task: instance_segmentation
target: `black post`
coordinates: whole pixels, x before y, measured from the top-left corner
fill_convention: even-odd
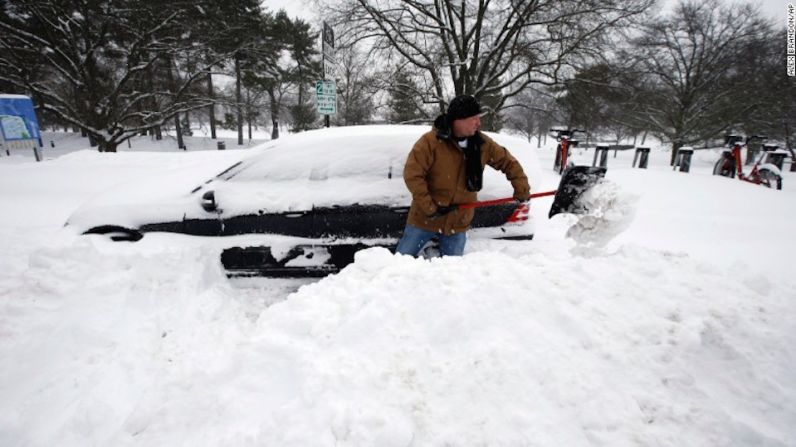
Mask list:
[[[595,153],[593,161],[592,166],[596,166],[598,158],[599,156],[599,167],[607,167],[607,158],[609,146],[601,144],[596,146]]]
[[[676,159],[675,168],[679,166],[679,171],[682,172],[688,173],[690,170],[691,157],[693,153],[693,148],[685,146],[679,148],[677,152]]]
[[[769,163],[775,165],[781,171],[783,170],[784,162],[785,157],[790,154],[783,151],[782,152],[776,151],[774,152],[768,152],[766,156],[765,163]]]
[[[325,127],[328,128],[330,127],[330,117],[329,115],[325,115]]]
[[[649,156],[650,148],[646,147],[637,147],[635,153],[632,167],[636,167],[637,160],[639,163],[638,167],[641,169],[647,169],[648,165],[648,160]]]

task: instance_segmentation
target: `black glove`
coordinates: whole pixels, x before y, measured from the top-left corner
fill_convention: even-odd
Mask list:
[[[458,208],[458,205],[451,205],[447,206],[438,206],[435,212],[428,216],[431,218],[434,219],[441,217]]]

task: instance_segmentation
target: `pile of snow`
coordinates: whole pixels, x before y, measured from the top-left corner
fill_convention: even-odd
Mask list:
[[[324,280],[227,280],[219,263],[220,243],[215,239],[151,233],[138,243],[113,243],[100,236],[77,236],[61,226],[79,204],[116,184],[198,162],[198,152],[101,154],[91,152],[41,163],[0,158],[0,332],[0,445],[555,445],[578,446],[653,445],[790,446],[796,438],[796,346],[796,307],[791,276],[796,241],[786,235],[796,217],[796,178],[787,173],[783,192],[710,175],[708,163],[693,165],[691,174],[673,173],[664,161],[645,170],[631,169],[628,159],[612,160],[605,182],[590,199],[601,211],[591,229],[567,216],[543,219],[552,199],[534,201],[531,212],[540,216],[534,241],[469,241],[465,257],[419,260],[374,248],[357,254],[356,263]],[[558,177],[543,169],[533,181],[536,191],[555,184]],[[541,166],[552,166],[552,149],[540,150]],[[577,240],[567,236],[574,224],[583,226]]]

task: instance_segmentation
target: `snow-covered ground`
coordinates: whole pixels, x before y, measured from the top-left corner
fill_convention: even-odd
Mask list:
[[[528,242],[472,241],[464,257],[418,260],[375,249],[358,253],[356,263],[325,280],[227,280],[219,263],[219,246],[203,238],[151,233],[138,243],[113,243],[100,236],[77,236],[62,225],[80,204],[121,183],[208,159],[225,166],[248,149],[216,151],[214,142],[199,139],[184,152],[138,139],[115,155],[86,152],[60,156],[86,147],[83,138],[47,133],[44,141],[56,140],[56,150],[44,150],[46,162],[34,163],[32,153],[0,158],[0,445],[286,445],[417,446],[458,445],[611,446],[796,446],[796,294],[794,287],[796,175],[787,171],[782,192],[710,175],[718,151],[697,151],[690,174],[668,168],[668,152],[653,147],[649,170],[631,169],[633,152],[611,153],[607,180],[592,198],[604,211],[587,219],[564,216],[546,219],[550,198],[532,203],[537,219],[536,238]],[[543,149],[513,148],[536,152],[544,171],[531,181],[537,190],[555,187],[552,139]],[[590,165],[593,152],[576,150],[575,159]]]

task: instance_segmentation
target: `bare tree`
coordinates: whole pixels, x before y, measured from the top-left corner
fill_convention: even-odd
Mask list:
[[[496,114],[506,105],[506,101],[534,83],[551,84],[557,83],[570,63],[579,56],[597,50],[597,43],[608,30],[623,24],[646,9],[654,0],[382,0],[346,0],[328,7],[329,15],[337,25],[339,38],[345,43],[367,40],[386,57],[390,54],[397,55],[423,72],[429,86],[424,101],[438,105],[441,112],[444,108],[452,86],[453,94],[472,94],[478,98],[492,96],[500,98],[493,107]]]
[[[737,74],[749,86],[741,90],[745,95],[744,101],[757,106],[753,112],[743,115],[736,125],[747,134],[765,134],[772,142],[783,141],[788,149],[793,149],[793,136],[796,131],[796,83],[792,77],[788,77],[787,71],[783,69],[783,63],[786,59],[785,36],[785,29],[772,29],[767,33],[761,33],[760,38],[751,41],[741,50],[740,59],[744,62],[737,67]]]
[[[338,105],[339,109],[335,121],[341,125],[352,125],[363,124],[371,120],[375,109],[374,98],[378,90],[377,83],[372,72],[372,68],[367,63],[367,54],[361,53],[355,46],[338,49],[336,56],[340,67],[337,74]]]
[[[515,97],[515,103],[507,107],[508,117],[507,123],[509,127],[519,132],[530,141],[535,135],[537,138],[537,147],[541,147],[543,137],[546,136],[550,128],[554,125],[555,117],[562,113],[552,94],[535,89],[526,89]]]
[[[736,74],[739,61],[739,49],[751,39],[757,38],[768,29],[757,11],[750,5],[725,5],[717,0],[702,0],[680,2],[669,17],[652,19],[644,28],[643,35],[634,42],[634,60],[638,69],[639,86],[648,96],[638,102],[638,111],[654,133],[672,144],[671,160],[673,164],[677,148],[683,145],[701,142],[722,133],[755,107],[755,103],[743,100],[743,82]]]

